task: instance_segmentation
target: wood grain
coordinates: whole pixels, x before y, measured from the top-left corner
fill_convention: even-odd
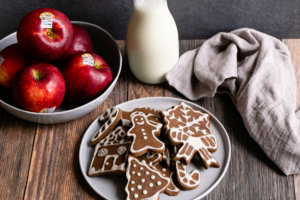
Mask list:
[[[287,46],[290,52],[291,56],[292,63],[294,67],[297,84],[297,108],[300,108],[300,39],[283,39],[283,41]]]
[[[12,116],[0,108],[0,186],[0,199],[97,199],[101,199],[89,186],[85,181],[79,168],[78,155],[81,138],[92,121],[103,111],[109,107],[133,99],[151,96],[168,96],[186,99],[174,89],[165,83],[157,85],[147,85],[136,80],[131,72],[125,54],[122,73],[116,87],[105,102],[92,112],[85,116],[73,121],[54,125],[43,125],[26,122]],[[223,180],[211,193],[204,198],[209,200],[222,199],[242,200],[265,199],[300,200],[300,176],[284,176],[280,171],[265,155],[262,151],[250,137],[245,128],[242,119],[228,96],[224,95],[217,95],[213,98],[205,98],[194,102],[212,112],[221,122],[228,132],[231,141],[232,153],[230,166]],[[290,50],[296,73],[300,78],[300,48],[300,40],[284,40]],[[180,50],[181,54],[200,45],[204,40],[185,40],[180,42]],[[124,53],[125,41],[116,41]]]
[[[79,168],[79,163],[78,158],[80,141],[87,128],[98,115],[106,109],[112,106],[120,103],[126,100],[126,96],[122,95],[125,90],[124,85],[127,85],[125,77],[120,77],[120,81],[105,102],[102,104],[95,110],[89,114],[79,119],[70,122],[53,125],[38,125],[37,131],[33,148],[32,159],[29,172],[27,187],[25,193],[24,199],[94,199],[99,197],[87,184],[84,179]],[[118,41],[120,48],[124,49],[124,42]]]
[[[222,123],[230,136],[232,151],[231,162],[227,173],[219,185],[206,197],[204,199],[214,200],[215,199],[241,199],[245,200],[260,199],[295,199],[293,177],[291,176],[287,177],[282,175],[280,171],[276,167],[265,155],[255,142],[251,139],[244,126],[240,116],[233,104],[229,96],[225,95],[217,95],[213,98],[205,98],[195,102],[212,112]],[[197,47],[203,42],[200,40],[186,40],[181,42],[181,53]],[[184,98],[172,88],[166,86],[165,93],[166,96],[172,96]]]
[[[36,124],[26,122],[15,117],[9,114],[1,108],[0,111],[0,186],[0,199],[22,199],[26,185],[28,172],[31,156],[32,146],[36,129]]]
[[[299,110],[300,106],[300,39],[284,39],[283,41],[287,46],[290,52],[291,56],[291,58],[295,71],[296,78],[297,82],[297,107]],[[300,200],[300,175],[295,175],[294,178],[295,190],[296,200]]]

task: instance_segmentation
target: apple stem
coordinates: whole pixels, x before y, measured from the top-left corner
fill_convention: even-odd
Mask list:
[[[43,74],[40,72],[36,70],[33,70],[33,75],[35,79],[35,80],[39,80],[43,78]]]
[[[52,29],[48,28],[46,32],[47,36],[51,38],[52,38],[54,34],[53,33]]]

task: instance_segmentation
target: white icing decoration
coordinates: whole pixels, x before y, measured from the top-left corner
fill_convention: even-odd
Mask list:
[[[162,171],[165,172],[166,172],[166,168],[163,168]]]
[[[144,173],[147,175],[149,175],[149,172],[147,171]]]
[[[146,133],[144,132],[141,134],[144,136],[146,136]]]
[[[130,190],[133,191],[134,191],[134,188],[132,186]]]
[[[141,176],[141,173],[139,172],[138,171],[137,176]]]
[[[134,194],[134,198],[138,198],[138,194]]]
[[[144,136],[143,139],[146,140],[147,140],[147,136]]]
[[[142,128],[141,131],[145,131],[146,130]]]
[[[135,184],[135,181],[131,181],[131,184]]]
[[[128,148],[124,146],[120,146],[117,150],[117,152],[120,156],[121,155],[125,153],[126,153],[127,149]]]
[[[142,188],[141,184],[140,186],[139,184],[137,187],[138,190],[141,190]]]
[[[107,148],[103,148],[101,149],[100,149],[97,155],[98,157],[102,157],[107,155],[108,153],[108,149]]]
[[[157,181],[157,185],[160,186],[162,184],[161,181]]]
[[[140,170],[143,170],[143,167],[140,167]]]
[[[198,170],[194,170],[190,173],[187,172],[187,167],[186,165],[181,163],[180,161],[176,161],[175,163],[176,171],[177,180],[181,183],[180,184],[187,188],[191,188],[190,189],[197,187],[200,183],[200,172]],[[196,180],[192,178],[196,173],[198,178],[197,180]],[[191,184],[191,181],[195,182],[193,183],[195,184]],[[180,169],[179,167],[180,166],[184,169]],[[182,174],[184,174],[184,176],[179,176]],[[187,180],[186,182],[182,180]]]
[[[166,121],[166,127],[169,131],[168,133],[172,142],[177,143],[183,143],[182,147],[179,150],[175,157],[177,160],[184,159],[188,162],[194,154],[194,153],[187,154],[185,150],[191,147],[193,148],[193,151],[197,151],[201,157],[207,167],[208,166],[218,163],[215,158],[211,155],[210,151],[217,151],[217,141],[214,135],[210,134],[209,121],[209,115],[193,109],[186,104],[182,102],[182,103],[178,105],[173,108],[166,111],[161,111]],[[185,126],[178,125],[178,127],[170,127],[170,123],[171,123],[169,119],[175,119],[182,122],[181,118],[176,118],[173,113],[174,111],[179,109],[183,113],[182,117],[185,118]],[[189,121],[190,116],[187,114],[191,111],[198,114],[198,118],[195,118]],[[204,121],[208,122],[205,124],[206,128],[202,130],[198,127],[200,122],[204,122]],[[193,126],[196,131],[198,135],[195,135],[195,133],[188,128]],[[204,144],[202,140],[206,141],[207,145]],[[189,129],[186,131],[182,131],[187,128]],[[183,140],[184,137],[187,137],[187,139]],[[178,108],[182,105],[182,109]]]
[[[138,112],[140,113],[133,113],[131,116],[133,120],[133,125],[129,130],[127,133],[128,136],[133,137],[133,141],[130,150],[133,154],[139,153],[144,151],[153,150],[157,152],[163,152],[165,148],[165,144],[156,137],[155,134],[160,132],[162,127],[162,124],[158,123],[152,123],[154,122],[148,120],[147,116],[143,113]],[[139,125],[144,125],[149,130],[151,130],[151,132],[147,137],[145,140],[149,137],[151,138],[147,141],[151,141],[153,140],[159,143],[158,147],[153,147],[149,142],[148,144],[146,140],[145,145],[141,148],[139,148],[135,149],[135,145],[137,140],[141,137],[146,137],[139,132],[134,132],[137,126],[141,126]]]
[[[108,161],[107,163],[106,161],[105,165],[109,165]]]
[[[126,131],[122,126],[118,126],[115,130],[111,131],[105,138],[99,141],[99,143],[103,146],[111,145],[116,144],[121,144],[128,143],[128,139],[126,137]]]
[[[133,163],[133,167],[136,167],[138,165],[134,164]]]
[[[151,175],[151,179],[154,180],[155,178],[155,176],[153,175]]]
[[[120,171],[124,171],[125,169],[125,161],[120,164],[116,164],[117,159],[120,157],[120,156],[116,154],[112,155],[107,154],[104,159],[102,167],[96,170],[93,166],[92,168],[95,158],[96,160],[96,156],[98,156],[98,152],[99,152],[103,149],[106,149],[111,146],[116,146],[114,145],[109,145],[105,147],[107,148],[103,148],[99,151],[97,151],[101,148],[101,145],[98,143],[95,148],[94,154],[88,174],[91,175],[98,174],[102,172]],[[105,169],[105,164],[110,158],[112,161],[112,163],[110,169]],[[127,143],[125,143],[123,144],[127,146],[129,145],[128,141]],[[127,152],[125,156],[123,153],[123,156],[127,157]],[[101,155],[103,155],[102,152]],[[105,151],[107,150],[103,150]]]
[[[105,122],[93,136],[91,140],[91,142],[97,142],[101,136],[105,133],[108,127],[112,125],[117,118],[120,112],[119,108],[115,106],[115,107],[110,108],[108,109],[99,116],[99,120],[101,121],[105,121]]]
[[[143,171],[140,172],[143,174],[147,172],[148,172],[148,179],[150,173],[156,177],[157,176],[158,178],[162,183],[160,187],[154,189],[157,189],[155,193],[151,196],[146,196],[138,197],[140,196],[136,197],[140,199],[150,200],[159,199],[159,194],[164,191],[166,190],[170,183],[170,179],[165,177],[163,177],[161,173],[155,169],[150,167],[150,166],[145,163],[140,161],[137,158],[130,156],[128,158],[128,167],[126,171],[126,177],[129,181],[126,186],[125,190],[127,194],[127,200],[131,197],[135,197],[133,196],[138,193],[132,193],[129,189],[134,185],[130,184],[132,178],[131,173],[131,172],[133,168],[133,164],[137,164],[137,168],[143,167]],[[144,189],[143,188],[142,184],[139,185],[135,187],[141,188],[142,195],[147,195],[148,191]],[[149,187],[154,187],[154,183],[148,183]],[[145,178],[141,178],[141,182],[146,182]]]
[[[134,171],[132,171],[133,176],[136,172]]]

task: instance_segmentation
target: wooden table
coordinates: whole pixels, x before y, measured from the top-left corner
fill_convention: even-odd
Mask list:
[[[139,82],[134,78],[129,69],[126,55],[121,76],[115,88],[106,101],[95,110],[82,118],[70,122],[52,125],[46,125],[27,122],[17,118],[0,109],[0,200],[29,199],[96,199],[100,198],[89,186],[85,181],[79,169],[78,154],[81,138],[92,121],[103,111],[107,108],[126,101],[142,97],[159,96],[168,96],[184,98],[172,88],[166,84],[156,85],[145,85]],[[239,114],[228,96],[224,95],[217,95],[213,98],[207,98],[195,102],[211,112],[222,122],[229,134],[232,147],[232,156],[229,168],[223,180],[205,199],[251,200],[256,199],[276,199],[300,200],[300,176],[284,176],[280,170],[269,160],[255,142],[251,139],[244,126]],[[290,49],[293,62],[296,69],[296,73],[300,73],[300,55],[300,40],[284,40]],[[201,40],[183,40],[180,45],[181,53],[201,45]],[[118,41],[120,48],[124,51],[125,41]]]

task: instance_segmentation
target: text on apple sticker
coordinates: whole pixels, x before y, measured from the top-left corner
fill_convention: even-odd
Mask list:
[[[95,61],[92,55],[88,53],[84,53],[83,55],[82,53],[83,63],[83,64],[91,66],[94,66],[94,63]]]
[[[53,21],[55,17],[51,12],[44,12],[40,14],[41,24],[41,28],[52,28],[53,22]]]

